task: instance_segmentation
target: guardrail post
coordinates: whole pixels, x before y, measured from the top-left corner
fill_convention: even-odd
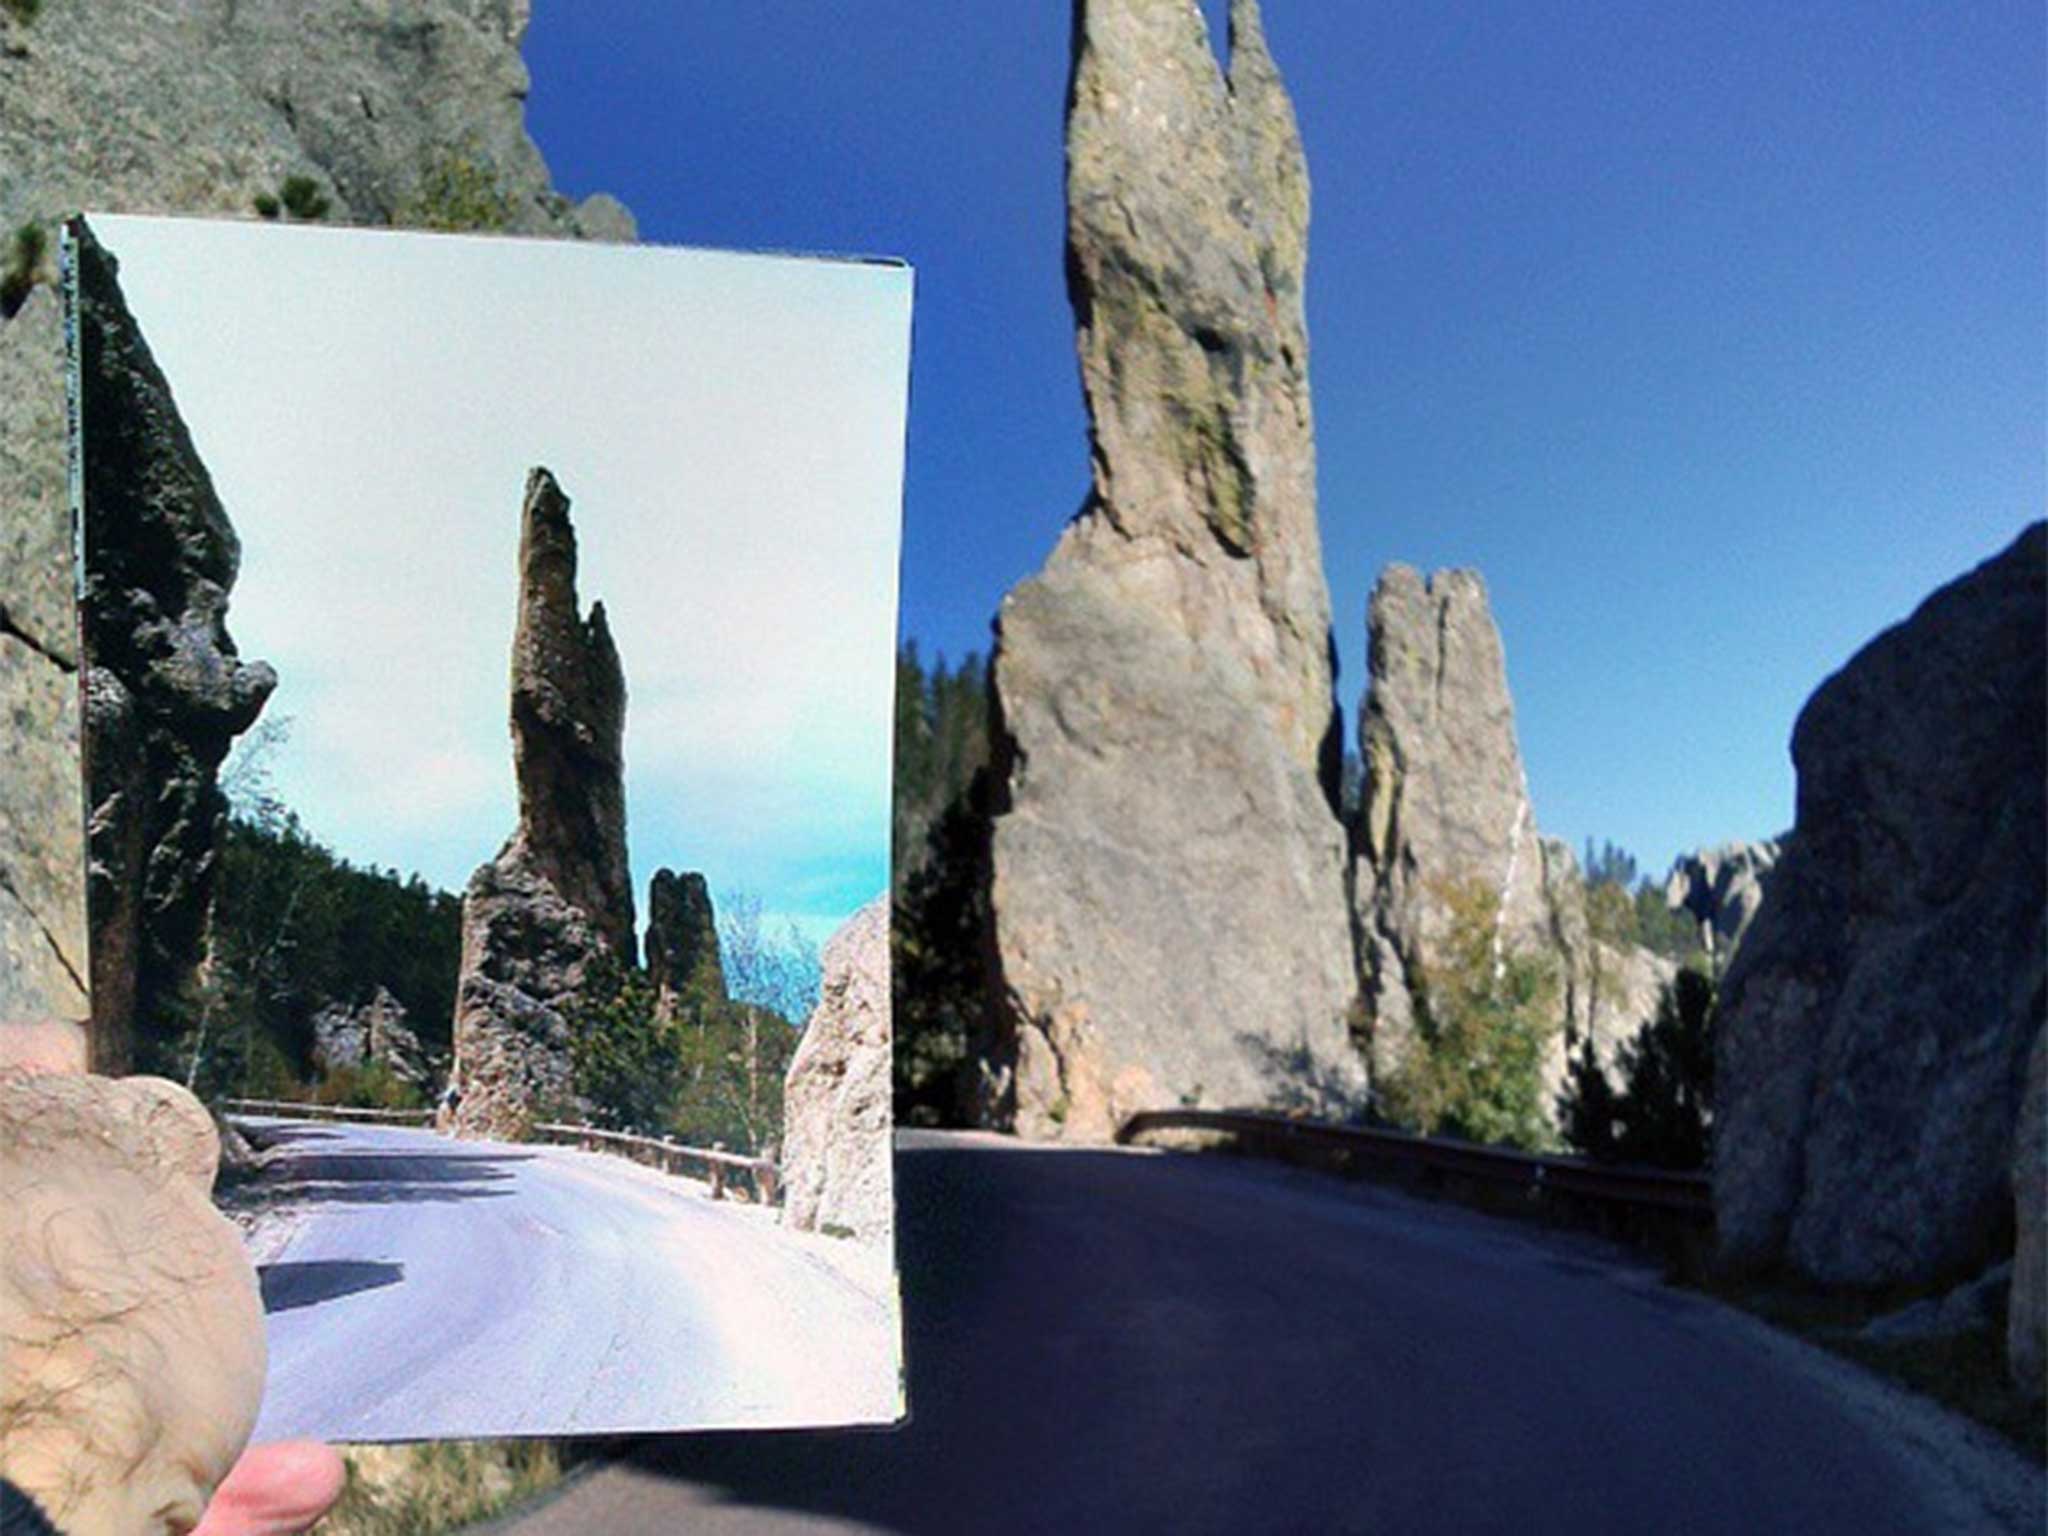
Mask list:
[[[724,1198],[725,1164],[720,1160],[715,1158],[709,1163],[711,1195],[712,1200],[720,1200]],[[725,1150],[725,1143],[715,1140],[712,1147],[713,1152],[722,1154]]]
[[[777,1202],[779,1193],[777,1165],[771,1159],[761,1158],[754,1164],[754,1181],[758,1201],[765,1206],[774,1206]]]

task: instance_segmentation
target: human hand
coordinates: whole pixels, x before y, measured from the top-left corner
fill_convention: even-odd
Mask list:
[[[332,1448],[303,1443],[243,1450],[260,1404],[265,1364],[263,1318],[255,1278],[237,1234],[210,1204],[220,1145],[210,1117],[186,1090],[159,1079],[80,1076],[82,1034],[73,1026],[0,1024],[0,1450],[0,1470],[69,1536],[202,1532],[206,1536],[259,1536],[304,1530],[330,1507],[341,1490],[341,1463]]]

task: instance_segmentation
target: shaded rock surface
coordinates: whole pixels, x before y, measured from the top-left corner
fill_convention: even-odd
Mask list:
[[[1538,832],[1520,755],[1502,645],[1482,577],[1470,570],[1441,571],[1428,578],[1398,563],[1381,573],[1368,611],[1368,686],[1361,709],[1360,746],[1363,774],[1353,880],[1372,1071],[1376,1080],[1398,1071],[1414,1044],[1417,997],[1431,968],[1443,964],[1460,890],[1477,885],[1497,907],[1496,943],[1501,953],[1534,953],[1554,963],[1558,983],[1550,1018],[1559,1026],[1544,1057],[1544,1104],[1551,1104],[1564,1078],[1567,1046],[1589,1034],[1603,1063],[1648,1020],[1674,970],[1669,962],[1633,944],[1595,938],[1588,920],[1584,881],[1568,846]]]
[[[785,1223],[796,1229],[848,1235],[864,1243],[886,1243],[893,1235],[889,902],[885,896],[864,907],[828,941],[823,953],[821,994],[786,1074],[782,1160]]]
[[[631,969],[636,949],[626,854],[622,746],[626,697],[623,673],[599,602],[583,616],[576,592],[576,545],[567,498],[545,468],[530,473],[522,506],[518,616],[512,651],[511,729],[519,791],[519,826],[495,858],[478,869],[465,892],[462,947],[454,1027],[456,1076],[463,1095],[458,1119],[464,1135],[517,1136],[537,1108],[566,1105],[570,1095],[570,1022],[564,1014],[603,960]]]
[[[1702,947],[1717,970],[1729,961],[1764,901],[1768,878],[1782,851],[1785,838],[1749,842],[1736,842],[1682,856],[1675,861],[1663,888],[1668,908],[1686,913],[1697,924]]]
[[[72,611],[61,306],[56,293],[56,220],[81,210],[250,215],[257,194],[276,194],[287,176],[306,175],[330,201],[332,222],[441,224],[462,213],[519,233],[633,239],[631,215],[604,195],[573,206],[555,192],[522,123],[528,77],[518,52],[530,9],[527,0],[409,0],[374,7],[345,0],[291,0],[256,7],[223,0],[154,7],[61,0],[26,23],[0,7],[0,239],[31,223],[49,235],[36,286],[11,320],[0,316],[0,693],[12,731],[0,792],[0,1004],[10,1016],[86,1017],[85,812],[81,795],[77,621]],[[117,716],[130,705],[102,686],[100,702]],[[115,1041],[100,1064],[119,1064],[128,1048]],[[114,1012],[130,1017],[134,999],[121,997]]]
[[[727,997],[714,909],[706,879],[700,872],[657,871],[650,884],[648,925],[645,939],[647,976],[655,989],[660,1009],[671,1014],[680,998],[692,994],[704,1000],[723,1001]]]
[[[2008,1359],[2015,1383],[2037,1400],[2048,1395],[2048,1026],[2044,1026],[2033,1045],[2016,1138],[2011,1180],[2015,1212],[2016,1245],[2008,1312]]]
[[[386,988],[379,986],[370,1001],[357,1007],[332,1002],[317,1012],[312,1019],[314,1063],[327,1071],[382,1063],[401,1081],[425,1085],[430,1075],[425,1051],[416,1033],[406,1024],[407,1010]]]
[[[999,801],[993,830],[991,904],[998,977],[984,1088],[985,1116],[1028,1136],[1104,1140],[1130,1110],[1180,1102],[1346,1106],[1363,1094],[1364,1075],[1344,1022],[1356,992],[1343,891],[1343,834],[1332,810],[1337,761],[1327,593],[1320,561],[1302,293],[1309,187],[1294,117],[1251,0],[1232,5],[1229,77],[1224,79],[1193,0],[1089,0],[1078,6],[1068,121],[1068,275],[1091,430],[1093,489],[1042,570],[1003,600],[994,673]]]
[[[224,621],[240,558],[239,543],[164,379],[120,293],[117,262],[82,227],[77,247],[85,571],[82,616],[85,655],[94,1069],[123,1073],[165,1044],[174,1004],[197,964],[214,883],[219,836],[227,808],[215,777],[234,737],[253,723],[277,680],[268,665],[242,662]]]
[[[1801,712],[1791,742],[1798,781],[1795,831],[1773,873],[1769,895],[1725,978],[1718,1034],[1714,1182],[1718,1229],[1726,1258],[1741,1265],[1783,1262],[1824,1283],[1929,1285],[1964,1278],[1996,1260],[2012,1219],[2010,1174],[2029,1050],[2041,1033],[2044,1005],[2044,843],[2048,841],[2048,580],[2044,580],[2044,525],[2035,524],[2004,552],[1934,594],[1908,619],[1877,637],[1817,690]]]

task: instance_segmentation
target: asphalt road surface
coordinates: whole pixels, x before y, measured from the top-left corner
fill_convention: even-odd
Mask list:
[[[493,1530],[527,1536],[832,1532],[1101,1532],[1672,1533],[2041,1532],[2048,1512],[2040,1474],[1982,1432],[1701,1298],[1672,1291],[1610,1247],[1310,1174],[1226,1159],[1024,1149],[984,1137],[899,1136],[898,1186],[911,1419],[898,1431],[684,1436],[643,1441]]]
[[[899,1337],[884,1257],[869,1275],[830,1252],[834,1239],[787,1234],[769,1212],[709,1201],[702,1188],[610,1157],[557,1147],[450,1141],[418,1129],[253,1121],[284,1162],[298,1222],[287,1245],[259,1268],[271,1354],[258,1438],[368,1439],[645,1430],[658,1427],[885,1421],[897,1416]]]

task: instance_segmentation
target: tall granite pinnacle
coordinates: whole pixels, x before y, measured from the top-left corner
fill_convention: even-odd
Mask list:
[[[589,914],[623,964],[635,961],[634,908],[626,844],[622,744],[626,699],[623,673],[601,601],[593,603],[587,618],[579,616],[576,582],[577,552],[569,500],[545,467],[529,473],[523,505],[519,568],[521,598],[512,658],[511,719],[520,803],[520,836],[533,863],[565,899]]]
[[[1007,776],[993,829],[991,906],[1000,978],[983,1096],[986,1116],[1027,1135],[1103,1140],[1129,1110],[1177,1102],[1346,1104],[1365,1084],[1344,1020],[1356,990],[1343,880],[1344,837],[1332,809],[1337,753],[1327,592],[1320,561],[1302,299],[1308,196],[1300,138],[1252,0],[1234,0],[1228,77],[1220,73],[1195,0],[1081,0],[1068,109],[1068,276],[1091,431],[1093,489],[1041,572],[1004,599],[993,675],[998,711],[997,768]]]
[[[600,603],[582,617],[576,593],[576,545],[567,498],[545,468],[529,474],[522,508],[518,615],[512,652],[510,717],[520,805],[519,825],[494,860],[478,868],[464,895],[462,952],[454,1028],[461,1129],[467,1134],[518,1135],[538,1108],[566,1105],[572,1096],[569,1009],[603,960],[631,968],[636,951],[626,849],[622,749],[626,685]]]

